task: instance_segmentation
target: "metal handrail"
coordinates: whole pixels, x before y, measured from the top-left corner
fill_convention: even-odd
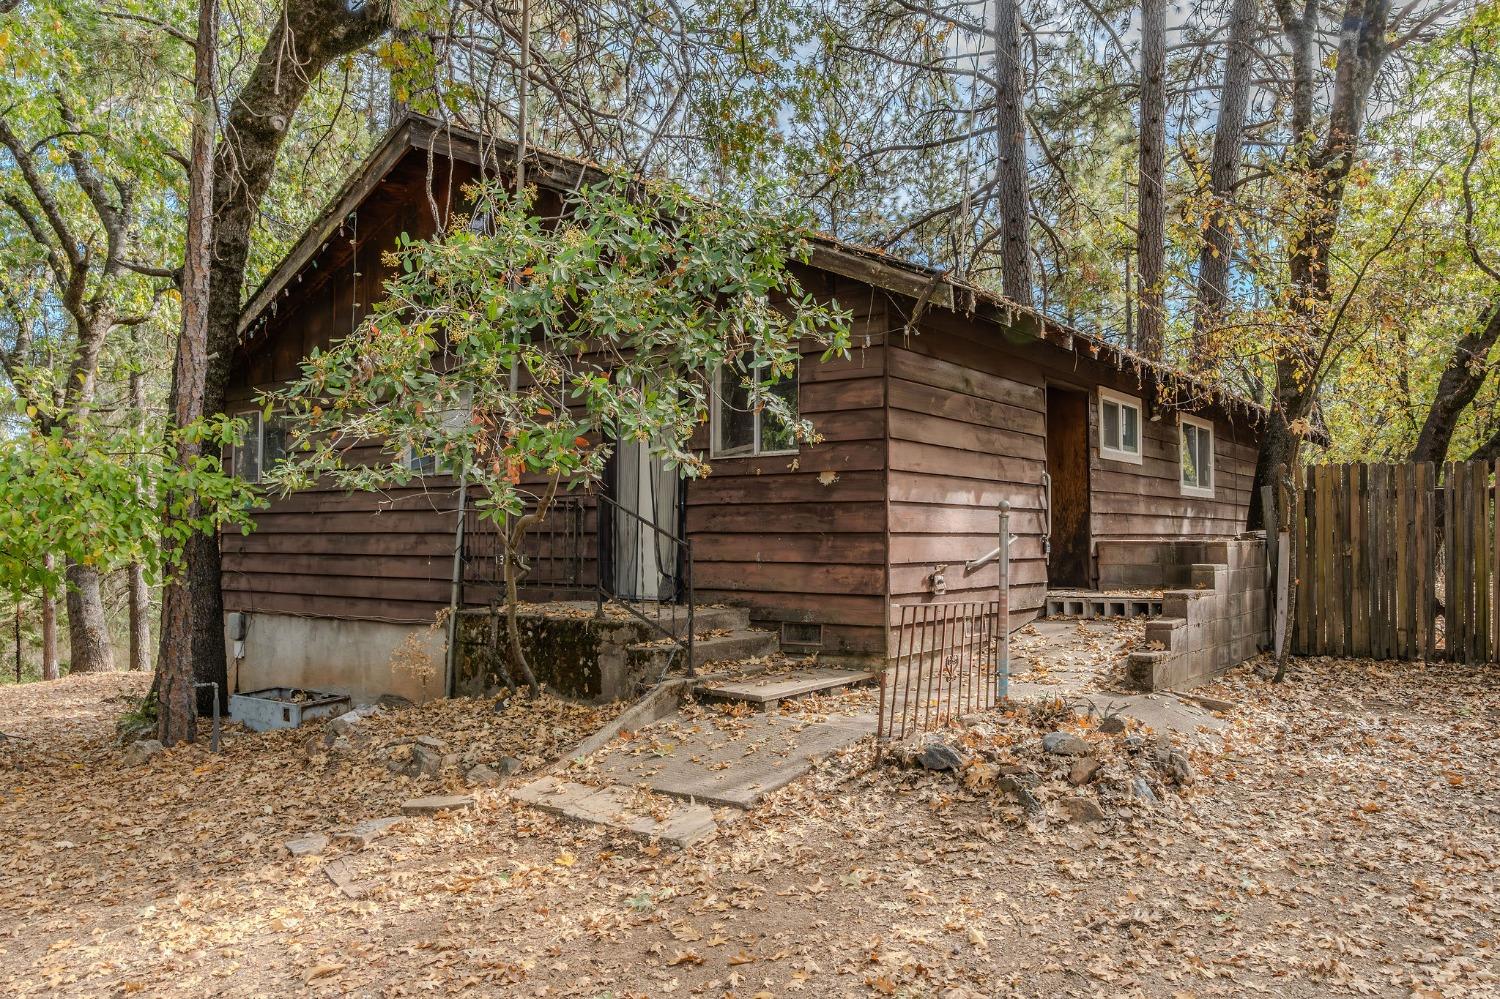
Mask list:
[[[644,623],[658,631],[681,648],[685,654],[687,673],[690,677],[696,675],[693,659],[694,631],[694,601],[692,577],[693,562],[691,544],[688,540],[660,526],[653,520],[648,520],[635,511],[626,508],[607,494],[600,492],[593,495],[603,504],[607,504],[612,514],[620,513],[647,527],[656,535],[668,541],[682,552],[682,577],[679,582],[686,600],[685,642],[677,637],[669,628],[663,627],[659,620],[654,621],[642,613],[628,601],[609,589],[601,561],[596,577],[597,605],[601,611],[605,602],[613,602]],[[672,664],[670,656],[658,679],[664,678]],[[601,533],[605,528],[601,519],[600,527]]]

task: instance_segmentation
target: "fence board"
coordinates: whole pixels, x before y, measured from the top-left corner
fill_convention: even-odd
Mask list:
[[[1393,465],[1383,463],[1311,466],[1290,477],[1292,487],[1282,499],[1290,552],[1295,557],[1297,594],[1288,637],[1294,653],[1418,660],[1443,658],[1468,664],[1500,660],[1500,521],[1492,479],[1500,475],[1500,466],[1482,462],[1449,462],[1439,467],[1429,463]]]

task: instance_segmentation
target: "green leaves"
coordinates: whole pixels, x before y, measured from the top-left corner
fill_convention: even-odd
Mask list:
[[[834,355],[848,350],[847,313],[806,295],[788,267],[809,252],[797,232],[763,208],[744,209],[697,202],[679,187],[615,177],[576,192],[556,219],[538,219],[530,196],[518,199],[496,184],[471,191],[482,227],[461,220],[433,241],[402,240],[387,297],[355,334],[302,364],[302,378],[266,400],[284,411],[298,455],[272,476],[282,491],[303,487],[325,475],[348,489],[375,489],[412,482],[412,455],[436,455],[444,469],[484,488],[482,507],[492,517],[520,509],[529,483],[557,476],[573,487],[597,481],[616,440],[640,440],[685,476],[706,475],[709,466],[691,446],[693,433],[708,420],[708,373],[729,362],[769,386],[794,370],[805,342]],[[772,391],[756,395],[804,441],[815,433]],[[384,442],[381,461],[353,461],[354,450],[369,440]]]

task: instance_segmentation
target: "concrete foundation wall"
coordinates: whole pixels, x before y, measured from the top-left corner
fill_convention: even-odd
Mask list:
[[[1145,637],[1154,648],[1129,655],[1128,672],[1132,683],[1141,690],[1184,689],[1202,683],[1255,655],[1270,642],[1266,613],[1266,566],[1264,541],[1258,533],[1237,539],[1203,542],[1157,542],[1163,547],[1180,544],[1206,559],[1189,568],[1190,588],[1164,592],[1162,616],[1147,623]]]
[[[305,617],[259,612],[247,614],[248,624],[242,658],[235,658],[235,644],[225,627],[231,689],[240,692],[279,686],[303,688],[349,694],[356,704],[370,703],[388,693],[419,702],[444,695],[445,630],[431,626]]]

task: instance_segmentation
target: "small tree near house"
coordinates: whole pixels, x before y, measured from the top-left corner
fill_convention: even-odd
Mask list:
[[[557,493],[598,483],[616,441],[638,441],[685,477],[701,477],[711,469],[689,444],[709,416],[711,373],[729,365],[749,389],[752,404],[806,442],[817,435],[770,387],[795,371],[804,342],[822,346],[826,356],[848,352],[848,313],[807,295],[789,267],[809,252],[801,230],[767,211],[762,196],[749,209],[706,204],[674,186],[615,177],[588,186],[565,198],[557,218],[538,218],[530,191],[513,196],[499,183],[482,183],[469,190],[475,209],[428,242],[401,238],[386,263],[396,270],[383,299],[353,334],[303,361],[300,378],[264,400],[284,413],[291,457],[269,477],[283,492],[303,487],[323,476],[346,488],[364,490],[407,484],[415,475],[411,454],[426,456],[476,489],[476,512],[502,529],[511,667],[535,692],[538,686],[521,649],[516,617],[521,545],[527,530],[544,519]],[[350,450],[373,439],[385,442],[380,460],[353,462]]]

